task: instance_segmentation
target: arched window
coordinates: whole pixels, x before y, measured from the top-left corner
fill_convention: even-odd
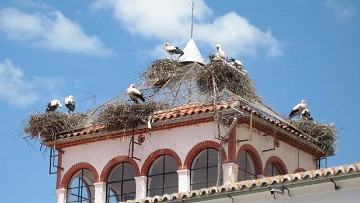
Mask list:
[[[67,203],[94,203],[94,184],[93,186],[94,181],[94,177],[91,171],[87,169],[82,169],[75,173],[70,181],[70,182],[67,189]]]
[[[271,176],[282,175],[278,166],[273,162],[269,164],[268,165],[266,169],[266,174],[264,174],[268,177]]]
[[[239,167],[238,170],[238,181],[249,180],[255,179],[257,178],[256,171],[255,169],[253,160],[250,155],[247,151],[241,151],[240,154],[238,162]]]
[[[133,166],[129,163],[125,162],[120,164],[113,168],[113,169],[110,173],[107,180],[107,203],[111,203],[124,202],[128,200],[133,200],[135,199],[136,191],[135,179],[134,178],[136,174],[135,175],[135,170]]]
[[[218,175],[219,173],[220,179],[220,185],[222,182],[222,176],[221,171],[218,172],[218,152],[217,150],[208,148],[203,150],[196,156],[191,165],[191,169],[190,173],[191,177],[191,190],[195,190],[203,188],[211,187],[216,185]],[[221,166],[220,169],[221,170]]]
[[[273,156],[267,160],[267,161],[265,165],[265,169],[264,170],[265,176],[269,177],[270,176],[283,175],[287,173],[287,171],[286,167],[284,163],[279,157]]]
[[[158,195],[169,194],[173,193],[178,192],[178,176],[177,172],[178,166],[177,162],[172,156],[168,155],[165,155],[158,157],[152,164],[148,172],[147,177],[147,196],[151,196],[150,197]]]

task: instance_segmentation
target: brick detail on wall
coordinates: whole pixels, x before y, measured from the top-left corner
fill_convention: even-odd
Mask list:
[[[122,163],[127,163],[131,164],[134,168],[135,170],[136,176],[139,176],[140,174],[140,170],[138,165],[135,160],[127,156],[123,155],[122,156],[118,156],[112,159],[106,164],[101,173],[100,178],[100,182],[106,182],[109,174],[116,166]]]
[[[297,168],[294,172],[295,173],[304,172],[307,171],[303,168]]]
[[[174,151],[170,149],[166,148],[162,149],[159,149],[150,154],[146,159],[143,164],[141,171],[140,176],[146,176],[151,165],[157,158],[164,155],[168,155],[172,157],[176,160],[178,166],[178,170],[180,170],[182,169],[182,165],[181,160],[177,153]]]
[[[203,141],[194,146],[188,153],[188,154],[186,157],[183,168],[184,169],[190,170],[191,164],[193,160],[196,156],[199,153],[203,150],[209,148],[219,150],[220,144],[216,142],[212,141]],[[223,162],[226,163],[228,159],[225,151],[223,149],[222,152]]]
[[[99,182],[99,177],[98,173],[95,168],[95,167],[88,163],[84,162],[79,162],[81,163],[78,163],[69,168],[65,174],[62,180],[59,188],[67,188],[68,185],[71,179],[75,173],[82,169],[87,169],[91,171],[94,177],[95,183],[98,182]]]
[[[235,163],[237,162],[236,155],[237,138],[236,137],[236,127],[234,127],[230,133],[229,135],[228,144],[228,158],[227,163]]]
[[[250,156],[253,161],[255,168],[256,174],[258,175],[262,175],[263,173],[264,175],[262,162],[260,156],[257,151],[252,145],[248,144],[243,144],[238,151],[236,158],[236,163],[239,164],[238,161],[240,158],[240,154],[242,151],[246,151]]]
[[[61,180],[61,173],[64,171],[61,169],[62,165],[62,154],[64,154],[60,151],[63,149],[56,149],[59,150],[58,153],[58,159],[57,157],[58,161],[57,165],[59,168],[57,170],[57,176],[56,185],[56,189],[59,189],[60,188]]]
[[[272,163],[276,165],[280,171],[281,174],[283,175],[288,173],[287,169],[284,163],[280,158],[276,156],[273,156],[271,157],[267,160],[265,165],[264,168],[264,176],[266,172],[266,168]]]

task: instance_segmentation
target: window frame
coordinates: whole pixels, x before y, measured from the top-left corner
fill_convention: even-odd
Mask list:
[[[94,182],[90,178],[94,179],[94,177],[88,177],[84,176],[84,170],[88,171],[89,174],[93,175],[91,171],[87,169],[83,168],[76,172],[71,178],[67,187],[67,198],[66,203],[81,203],[85,202],[90,203],[94,203],[95,201],[95,193]],[[83,190],[85,189],[89,197],[83,197]],[[75,181],[78,180],[78,182],[76,187],[72,187],[73,181]],[[73,189],[77,189],[77,194],[70,193]],[[77,200],[70,200],[72,196],[78,197],[77,198]],[[80,177],[79,175],[80,172]]]
[[[207,188],[209,187],[216,186],[217,180],[217,176],[215,181],[209,180],[209,169],[213,169],[216,168],[217,174],[219,173],[218,168],[218,164],[215,166],[210,166],[209,168],[209,151],[211,150],[216,151],[217,157],[218,157],[219,150],[212,148],[206,148],[202,150],[196,155],[191,164],[190,171],[190,190],[195,190],[203,188]],[[194,178],[196,170],[197,171],[204,170],[202,169],[206,169],[206,179],[207,180],[195,183],[194,182]],[[195,161],[198,157],[202,155],[202,153],[206,153],[206,166],[204,167],[194,168]],[[220,167],[220,184],[222,184],[223,180],[222,167]],[[201,184],[205,184],[205,187],[203,187],[197,188],[196,185],[203,185]],[[219,161],[219,159],[217,159],[217,164]],[[207,150],[206,151],[206,152],[203,151]]]
[[[174,192],[171,193],[175,193],[178,192],[178,181],[177,164],[176,166],[176,170],[168,172],[166,172],[165,168],[167,163],[166,160],[167,157],[173,159],[174,162],[177,163],[176,159],[170,155],[166,154],[165,154],[156,158],[152,163],[147,173],[146,190],[147,197],[148,196],[164,195],[167,189],[176,188]],[[173,175],[171,174],[175,174],[177,180],[175,185],[166,186],[166,181],[165,177],[168,175]],[[151,185],[152,177],[159,177],[160,175],[161,181],[162,179],[160,186],[156,188],[151,188]],[[161,162],[162,166],[160,173],[151,174],[152,170],[153,172],[153,167],[155,167],[157,163],[162,157],[162,164]],[[151,192],[155,192],[155,194],[157,190],[161,190],[161,194],[156,194],[152,195]]]
[[[109,180],[111,179],[111,175],[108,176],[106,182],[106,203],[108,203],[110,202],[110,198],[114,197],[116,198],[116,202],[123,202],[123,200],[124,196],[133,194],[134,195],[133,201],[136,197],[136,184],[134,176],[135,177],[136,177],[135,167],[130,163],[126,162],[123,162],[118,164],[110,171],[109,175],[110,174],[116,170],[120,170],[118,167],[121,167],[121,178],[120,180],[110,181]],[[134,175],[132,178],[130,178],[124,179],[125,167],[127,165],[131,166],[133,171],[134,171]],[[132,180],[135,187],[133,191],[127,193],[124,193],[124,183],[132,182]],[[120,183],[121,186],[119,190],[120,190],[120,193],[118,194],[117,195],[116,191],[111,188],[110,187],[111,184],[117,184],[115,183]],[[110,192],[111,190],[114,195],[110,195]],[[128,199],[126,200],[131,200],[129,199]]]
[[[237,162],[238,164],[238,175],[237,177],[238,181],[251,180],[256,179],[257,179],[258,176],[255,163],[253,158],[249,152],[245,150],[244,151],[240,151],[239,157]],[[244,169],[240,167],[242,167],[243,166],[241,162],[240,164],[241,158],[242,153],[245,153],[245,162]],[[241,180],[240,174],[239,171],[241,171],[245,173],[245,179],[243,180]],[[249,161],[253,162],[252,163],[252,167],[253,173],[250,168],[250,170],[248,170],[248,167],[252,168],[251,167],[251,163],[249,167]],[[247,179],[246,177],[248,176],[252,176],[255,178],[251,179]],[[248,159],[249,157],[250,159],[250,160]]]

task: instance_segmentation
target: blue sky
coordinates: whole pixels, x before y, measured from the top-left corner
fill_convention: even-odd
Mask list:
[[[172,0],[135,0],[131,1],[93,0],[59,1],[4,0],[0,1],[0,116],[1,122],[0,151],[0,171],[2,202],[55,202],[55,191],[56,175],[48,175],[48,154],[43,155],[39,152],[40,144],[34,143],[36,151],[21,138],[24,122],[31,113],[44,111],[47,102],[56,98],[61,100],[70,94],[74,95],[78,105],[77,110],[84,111],[108,100],[121,93],[147,69],[153,60],[169,57],[161,48],[166,41],[183,49],[190,37],[191,0],[176,1]],[[256,85],[258,93],[263,96],[266,103],[282,114],[287,115],[294,105],[305,98],[315,120],[325,123],[334,122],[339,131],[339,140],[336,156],[329,158],[329,166],[348,164],[360,161],[358,154],[360,150],[359,127],[356,120],[360,112],[359,106],[360,92],[360,21],[359,16],[360,2],[345,0],[300,0],[286,1],[282,0],[264,1],[257,0],[219,1],[209,1],[195,0],[194,38],[204,58],[210,53],[215,53],[215,44],[221,44],[224,51],[229,55],[242,60],[244,67],[249,73]]]

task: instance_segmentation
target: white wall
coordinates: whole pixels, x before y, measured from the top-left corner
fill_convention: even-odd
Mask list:
[[[158,149],[168,148],[174,150],[179,156],[183,164],[189,151],[197,144],[206,140],[211,140],[219,143],[220,141],[214,138],[217,132],[216,125],[212,122],[189,126],[180,127],[158,131],[153,131],[151,137],[148,133],[143,134],[146,138],[144,142],[141,146],[135,144],[134,156],[142,160],[137,162],[140,169],[147,157],[153,152]],[[130,137],[119,138],[100,141],[78,145],[64,148],[65,152],[62,158],[62,167],[64,167],[64,171],[62,175],[73,165],[80,162],[87,162],[93,165],[100,175],[105,165],[114,157],[122,155],[128,155]],[[262,152],[263,150],[273,148],[273,136],[262,136],[264,133],[253,128],[252,135],[252,141],[242,142],[237,144],[237,152],[243,144],[250,144],[256,149],[261,158],[263,168],[268,158],[272,156],[276,156],[282,159],[286,166],[289,173],[292,173],[299,167],[308,170],[315,169],[316,164],[312,156],[300,150],[299,163],[298,167],[298,150],[295,148],[283,142],[280,142],[280,147],[275,150],[268,152]],[[236,127],[237,133],[237,139],[245,139],[249,137],[249,125],[242,124]],[[221,129],[221,134],[225,135],[227,129]],[[224,148],[227,153],[227,142]],[[135,138],[137,141],[137,134]]]
[[[280,146],[274,150],[266,152],[263,152],[263,150],[270,149],[274,148],[274,136],[262,136],[266,134],[253,128],[252,131],[252,141],[243,142],[237,143],[237,152],[243,144],[249,144],[253,146],[257,151],[261,159],[264,168],[267,160],[272,156],[276,156],[280,158],[285,164],[289,173],[293,173],[297,168],[303,168],[306,170],[312,170],[316,169],[316,163],[313,156],[305,152],[300,149],[299,154],[298,153],[298,149],[284,142],[280,141]],[[242,140],[249,138],[249,134],[250,130],[249,125],[242,124],[237,126],[236,133],[237,131],[237,139]]]

